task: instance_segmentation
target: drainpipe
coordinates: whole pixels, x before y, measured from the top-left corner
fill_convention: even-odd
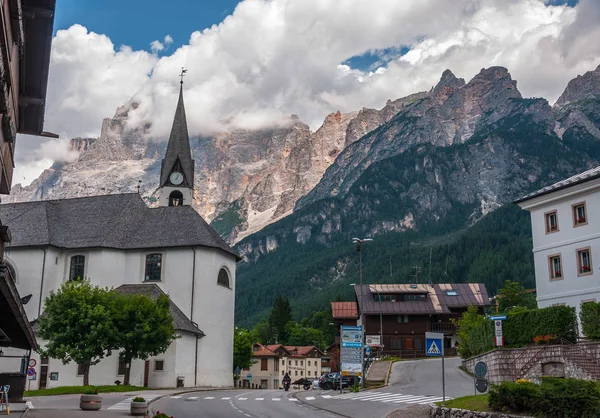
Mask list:
[[[45,268],[46,256],[47,252],[45,248],[41,250],[44,252],[43,259],[43,263],[41,276],[40,293],[38,309],[38,315],[37,320],[39,318],[41,314],[41,310],[43,294],[44,276],[45,272]]]
[[[198,341],[200,337],[197,335],[196,334],[195,351],[195,359],[194,378],[194,386],[196,387],[197,385],[198,369],[197,370],[198,364]]]
[[[191,248],[193,252],[193,266],[192,277],[191,296],[191,300],[190,319],[194,325],[198,326],[193,320],[194,305],[195,287],[195,275],[196,253],[194,248]],[[197,387],[198,361],[198,340],[200,336],[196,335],[195,350],[194,373],[194,386]]]

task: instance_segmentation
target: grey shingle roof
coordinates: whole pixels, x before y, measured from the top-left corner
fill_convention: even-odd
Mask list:
[[[181,186],[187,187],[193,190],[194,176],[194,160],[192,159],[185,110],[183,99],[182,86],[181,86],[176,110],[165,156],[162,162],[161,168],[160,187],[164,186],[168,182],[170,173],[179,160],[180,168],[185,179]]]
[[[388,284],[362,285],[363,294],[361,298],[361,285],[354,286],[355,291],[360,310],[366,314],[393,314],[397,315],[404,314],[421,314],[425,315],[432,314],[451,314],[451,308],[465,308],[469,306],[483,307],[491,305],[487,291],[484,284],[472,283],[456,283],[452,284],[437,284],[431,285],[419,284],[415,285],[399,284]],[[377,295],[377,291],[380,295],[391,294],[426,294],[426,299],[422,301],[406,301],[398,300],[394,302],[387,301],[379,302],[373,299],[373,295]],[[453,296],[448,295],[447,291],[453,291],[457,294]]]
[[[138,194],[132,193],[54,200],[6,204],[0,205],[0,216],[4,224],[8,225],[12,233],[11,247],[49,245],[68,249],[89,248],[142,249],[187,246],[201,246],[219,249],[240,259],[227,244],[204,220],[191,206],[148,208]]]
[[[189,332],[197,335],[204,336],[204,332],[199,329],[180,309],[169,297],[170,303],[169,310],[174,322],[174,327],[176,330]],[[115,291],[121,294],[128,295],[132,295],[136,294],[149,296],[153,299],[157,299],[160,295],[165,294],[157,284],[151,283],[153,284],[128,284],[122,285],[116,288]]]
[[[531,199],[540,196],[572,186],[578,184],[598,178],[600,178],[600,166],[596,167],[558,182],[529,194],[519,199],[514,201],[514,203],[520,203]]]

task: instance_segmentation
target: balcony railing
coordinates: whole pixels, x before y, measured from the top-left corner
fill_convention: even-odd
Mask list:
[[[455,325],[451,323],[445,322],[434,322],[432,323],[428,323],[427,327],[427,331],[430,332],[435,332],[446,333],[450,334],[455,333],[456,329]]]

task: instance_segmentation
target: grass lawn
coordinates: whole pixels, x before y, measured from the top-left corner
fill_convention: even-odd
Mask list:
[[[94,389],[98,389],[98,393],[125,392],[140,390],[144,390],[146,388],[134,386],[111,385],[109,386],[67,386],[47,389],[26,391],[24,392],[24,396],[46,396],[55,395],[76,394],[93,393]]]
[[[475,411],[481,411],[485,412],[490,411],[488,404],[488,394],[482,395],[474,395],[463,397],[457,398],[447,401],[445,406],[450,408],[465,409]],[[442,402],[436,402],[436,404],[441,406]]]

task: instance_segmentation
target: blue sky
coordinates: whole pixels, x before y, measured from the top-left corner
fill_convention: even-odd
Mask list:
[[[58,0],[55,19],[54,32],[61,29],[66,29],[76,23],[83,25],[89,30],[101,34],[107,35],[113,42],[117,48],[121,45],[129,45],[135,50],[143,49],[150,50],[150,43],[155,40],[162,41],[167,34],[171,35],[173,42],[170,48],[174,49],[188,42],[191,33],[219,23],[228,15],[232,13],[239,0],[85,0]]]

